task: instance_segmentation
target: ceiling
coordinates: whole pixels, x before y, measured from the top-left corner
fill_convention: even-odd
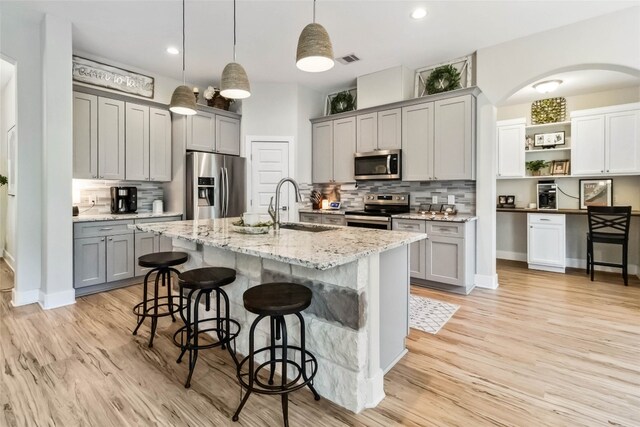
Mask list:
[[[312,19],[312,0],[285,1],[239,0],[237,6],[238,43],[237,59],[245,68],[252,82],[295,82],[320,90],[344,88],[354,84],[357,76],[402,64],[414,69],[435,64],[468,54],[482,48],[636,5],[638,1],[413,1],[396,0],[388,1],[327,0],[317,2],[317,21],[325,26],[331,37],[336,57],[354,53],[363,60],[351,65],[337,64],[332,70],[317,75],[296,70],[295,57],[297,39],[302,29]],[[179,55],[173,56],[166,53],[167,45],[181,46],[181,2],[177,0],[153,1],[84,1],[3,2],[2,7],[21,7],[67,17],[73,24],[73,48],[169,77],[181,79],[181,61]],[[186,0],[187,80],[201,86],[217,83],[224,65],[232,59],[232,24],[233,4],[231,0],[204,1]],[[409,14],[418,6],[426,6],[428,17],[418,21],[411,19]]]

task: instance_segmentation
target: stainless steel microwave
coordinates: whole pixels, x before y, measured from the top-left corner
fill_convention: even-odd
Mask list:
[[[354,159],[355,180],[401,180],[401,150],[378,150],[373,152],[356,153]]]

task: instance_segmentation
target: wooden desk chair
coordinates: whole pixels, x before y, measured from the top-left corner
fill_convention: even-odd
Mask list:
[[[587,267],[586,272],[591,275],[591,281],[594,281],[594,265],[614,267],[622,269],[625,287],[628,285],[628,247],[631,210],[630,206],[605,207],[595,206],[588,206],[588,220],[589,230],[587,234]],[[605,262],[596,262],[594,259],[594,251],[593,247],[594,243],[598,243],[622,245],[622,264],[618,264]]]

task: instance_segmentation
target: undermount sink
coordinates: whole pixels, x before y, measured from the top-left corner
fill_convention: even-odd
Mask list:
[[[293,223],[286,223],[280,225],[280,229],[286,229],[299,231],[316,232],[320,232],[334,230],[335,228],[316,225],[309,224]]]

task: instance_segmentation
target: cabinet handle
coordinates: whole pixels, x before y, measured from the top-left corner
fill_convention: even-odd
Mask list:
[[[93,179],[97,178],[97,175],[93,175],[92,178],[95,178]]]
[[[109,231],[113,229],[112,227],[109,227],[105,228],[100,228],[100,231]]]
[[[114,239],[112,238],[108,238],[109,241],[112,241]]]
[[[101,237],[101,241],[104,241],[106,239],[102,238]]]
[[[610,172],[610,170],[607,170],[607,172]]]
[[[550,221],[550,219],[546,218],[540,218],[540,221]]]
[[[601,170],[601,173],[605,172],[603,171],[605,170]]]

